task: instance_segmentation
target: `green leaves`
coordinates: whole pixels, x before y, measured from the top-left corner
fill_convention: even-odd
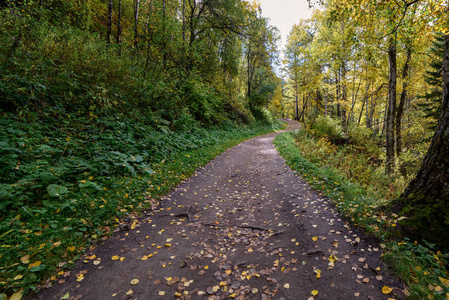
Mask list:
[[[67,187],[58,185],[56,184],[52,184],[47,187],[48,194],[52,197],[57,197],[61,198],[64,195],[68,193],[68,191]]]

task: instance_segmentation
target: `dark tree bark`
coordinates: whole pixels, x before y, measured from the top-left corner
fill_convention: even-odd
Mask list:
[[[400,224],[404,231],[415,238],[422,239],[435,243],[440,247],[445,248],[449,247],[449,92],[449,35],[445,35],[443,67],[443,101],[437,127],[430,146],[419,171],[399,199],[393,202],[392,211],[406,217]]]
[[[122,14],[121,16],[122,10],[122,0],[119,0],[118,5],[118,10],[117,27],[117,37],[116,41],[119,46],[118,51],[118,55],[121,56],[121,46],[120,46],[122,38],[122,33],[121,20]]]
[[[388,102],[388,106],[386,114],[386,122],[385,126],[386,132],[386,173],[391,174],[394,170],[395,165],[394,156],[395,137],[394,136],[394,125],[396,105],[396,82],[397,78],[396,51],[396,39],[393,35],[390,39],[390,43],[388,52],[389,60],[389,79]]]
[[[108,13],[107,30],[107,44],[109,45],[111,41],[112,26],[112,22],[113,4],[113,0],[109,0],[108,5]]]
[[[401,133],[402,129],[402,117],[407,97],[408,89],[408,84],[407,79],[410,67],[411,51],[409,47],[406,48],[407,56],[405,64],[403,68],[402,74],[403,84],[403,89],[401,94],[399,106],[398,105],[396,116],[396,155],[399,157],[402,151],[402,137]]]
[[[139,8],[140,0],[133,0],[134,14],[134,42],[135,52],[136,56],[137,56],[139,52],[138,51],[139,42],[138,37],[138,26],[139,12]]]

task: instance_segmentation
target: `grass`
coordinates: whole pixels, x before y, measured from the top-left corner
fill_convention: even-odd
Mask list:
[[[291,133],[285,133],[276,137],[274,142],[278,150],[286,160],[288,165],[305,179],[315,189],[322,191],[324,195],[330,198],[341,214],[369,233],[380,239],[381,245],[384,249],[383,259],[397,276],[403,280],[407,287],[405,293],[409,299],[449,299],[449,274],[447,270],[449,259],[449,254],[436,251],[433,245],[428,243],[422,244],[405,239],[401,241],[395,241],[391,239],[392,232],[398,221],[398,216],[382,210],[383,205],[398,196],[404,187],[403,179],[398,177],[390,179],[384,175],[384,166],[380,162],[373,163],[373,153],[367,150],[371,146],[366,144],[360,145],[356,144],[338,146],[332,143],[323,135],[306,132],[302,130]]]
[[[226,125],[207,129],[197,128],[185,133],[156,132],[151,128],[143,129],[139,137],[130,137],[129,133],[138,134],[137,123],[123,124],[115,121],[107,126],[116,126],[111,130],[103,130],[101,135],[96,134],[94,127],[91,131],[80,129],[68,139],[66,133],[58,134],[47,129],[29,128],[22,132],[19,125],[14,132],[7,126],[3,128],[2,145],[2,155],[9,158],[9,167],[2,178],[2,215],[0,219],[0,276],[1,298],[21,290],[24,294],[37,289],[43,284],[48,286],[56,282],[59,276],[74,266],[75,261],[90,248],[107,239],[123,219],[136,217],[142,209],[150,207],[163,195],[192,174],[198,167],[203,166],[221,152],[247,139],[279,129],[286,125],[278,123],[254,123],[250,126]],[[151,146],[158,149],[145,152]],[[22,173],[17,175],[16,165]],[[150,142],[159,144],[149,146]],[[40,149],[34,154],[33,149]]]

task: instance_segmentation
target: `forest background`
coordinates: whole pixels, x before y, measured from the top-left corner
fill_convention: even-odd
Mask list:
[[[156,206],[158,198],[222,150],[244,139],[282,127],[275,117],[288,117],[304,122],[303,130],[282,141],[296,146],[289,153],[299,152],[309,165],[299,171],[315,170],[310,164],[328,168],[318,174],[302,174],[318,188],[324,189],[348,217],[382,238],[402,238],[405,232],[395,233],[392,229],[399,227],[421,242],[427,238],[443,251],[449,210],[445,201],[435,207],[425,202],[423,213],[399,214],[403,206],[385,208],[391,201],[397,199],[419,171],[436,130],[439,117],[443,111],[443,66],[448,27],[448,5],[442,1],[384,1],[380,4],[367,1],[322,1],[310,20],[300,20],[289,34],[283,62],[279,61],[279,31],[262,16],[259,3],[236,0],[71,0],[7,1],[0,2],[0,101],[1,105],[0,154],[0,209],[2,213],[0,221],[0,283],[5,294],[34,290],[40,286],[53,284],[96,241],[107,238],[115,226],[130,220],[136,211]],[[416,260],[404,268],[404,274],[417,266],[416,255],[424,261],[436,256],[430,265],[423,262],[424,271],[407,279],[411,284],[419,282],[412,295],[428,294],[443,298],[449,291],[445,252],[437,252],[433,245],[401,241]],[[397,245],[392,254],[407,252]]]

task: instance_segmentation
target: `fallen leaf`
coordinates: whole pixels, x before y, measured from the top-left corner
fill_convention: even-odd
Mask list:
[[[283,287],[286,289],[289,289],[290,287],[289,283],[286,283],[286,285],[285,283]]]
[[[31,267],[36,267],[41,265],[41,261],[35,261],[37,262],[31,263],[28,267],[28,269],[33,268]]]
[[[125,295],[129,295],[133,294],[133,290],[131,289],[125,293],[127,294]]]
[[[120,259],[121,258],[117,255],[115,255],[111,257],[111,260],[115,261]]]
[[[313,241],[317,241],[318,238],[315,236],[313,237],[312,238]]]
[[[318,279],[322,278],[321,277],[321,270],[320,269],[317,269],[313,271],[317,274],[316,277]]]
[[[165,291],[159,291],[158,294],[160,296],[165,296]]]
[[[69,298],[70,296],[69,292],[68,291],[65,295],[60,298],[61,300],[65,300]]]
[[[318,293],[318,290],[314,290],[310,293],[315,297],[317,294],[318,296],[319,291]]]
[[[23,275],[18,275],[14,277],[14,280],[19,280],[23,278]]]
[[[385,294],[390,294],[392,292],[392,288],[388,287],[389,286],[384,286],[382,289],[382,293]]]
[[[21,262],[25,264],[29,263],[29,261],[30,255],[26,255],[22,257],[21,258]]]
[[[22,292],[23,294],[23,289],[20,289],[20,290],[14,293],[10,298],[10,300],[21,300],[23,295]]]
[[[67,247],[67,251],[68,249],[71,253],[72,252],[76,249],[75,246],[71,246]]]
[[[130,285],[135,285],[139,283],[139,280],[137,279],[133,279],[130,283],[132,284]]]

